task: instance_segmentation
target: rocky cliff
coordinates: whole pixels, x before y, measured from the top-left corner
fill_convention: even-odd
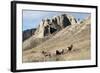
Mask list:
[[[35,35],[38,35],[35,37],[40,38],[44,38],[45,36],[49,36],[49,35],[59,31],[67,26],[72,25],[77,23],[76,19],[72,16],[70,16],[66,14],[63,14],[59,16],[54,16],[54,17],[50,19],[46,18],[48,19],[43,19],[40,23],[35,33]]]
[[[23,42],[23,49],[30,49],[37,46],[45,41],[49,39],[57,33],[66,27],[70,25],[78,24],[77,23],[77,22],[75,18],[73,16],[65,14],[61,14],[63,15],[55,16],[51,18],[42,19],[38,27],[38,29],[37,27],[35,32],[30,31],[26,31],[28,32],[24,34],[25,38],[26,39],[26,38],[28,39]],[[34,32],[34,36],[33,34]]]

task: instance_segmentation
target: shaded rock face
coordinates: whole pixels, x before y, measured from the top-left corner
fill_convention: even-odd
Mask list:
[[[45,36],[49,36],[49,35],[61,30],[62,29],[70,25],[75,24],[77,23],[76,19],[74,17],[66,15],[67,14],[63,14],[59,16],[54,16],[53,18],[49,19],[43,19],[40,23],[35,33],[35,34],[37,37],[38,38],[44,38]]]
[[[33,35],[34,35],[35,30],[36,31],[35,27],[34,29],[30,29],[23,31],[23,41],[24,41]]]
[[[62,28],[66,28],[64,27],[71,25],[71,23],[67,16],[64,14],[61,16],[61,20]]]

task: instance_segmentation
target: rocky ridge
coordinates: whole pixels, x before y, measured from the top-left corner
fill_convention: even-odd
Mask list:
[[[35,34],[30,36],[32,37],[30,37],[26,40],[23,42],[23,50],[28,49],[30,49],[37,46],[38,45],[42,43],[48,39],[49,39],[57,33],[63,29],[70,25],[77,25],[77,21],[72,15],[62,14],[58,16],[55,16],[51,18],[42,19],[38,27],[38,29],[37,27],[34,33]]]

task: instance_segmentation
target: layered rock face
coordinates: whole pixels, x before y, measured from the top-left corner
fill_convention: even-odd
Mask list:
[[[23,36],[23,40],[25,40],[23,43],[23,50],[28,49],[30,49],[37,46],[42,43],[49,39],[63,29],[68,26],[71,25],[77,24],[77,23],[76,19],[72,16],[65,14],[61,14],[63,15],[55,16],[54,17],[47,19],[49,18],[45,19],[42,19],[39,25],[36,29],[35,31],[31,30],[24,31]]]
[[[39,38],[44,38],[45,36],[49,36],[49,35],[54,33],[58,31],[59,31],[67,26],[74,24],[78,23],[77,22],[76,19],[72,16],[68,16],[67,14],[63,14],[59,16],[54,16],[53,18],[49,19],[43,19],[40,23],[35,33],[36,37]]]

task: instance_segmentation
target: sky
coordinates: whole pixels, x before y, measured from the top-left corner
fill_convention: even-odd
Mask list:
[[[91,14],[89,13],[84,13],[80,12],[82,13],[70,12],[61,12],[47,11],[41,11],[27,10],[23,10],[23,15],[22,13],[23,19],[22,23],[23,21],[23,27],[22,25],[23,29],[22,28],[23,32],[25,30],[33,28],[37,28],[42,19],[48,18],[52,18],[53,16],[57,16],[63,14],[68,14],[73,16],[77,19],[83,20],[85,18]]]

